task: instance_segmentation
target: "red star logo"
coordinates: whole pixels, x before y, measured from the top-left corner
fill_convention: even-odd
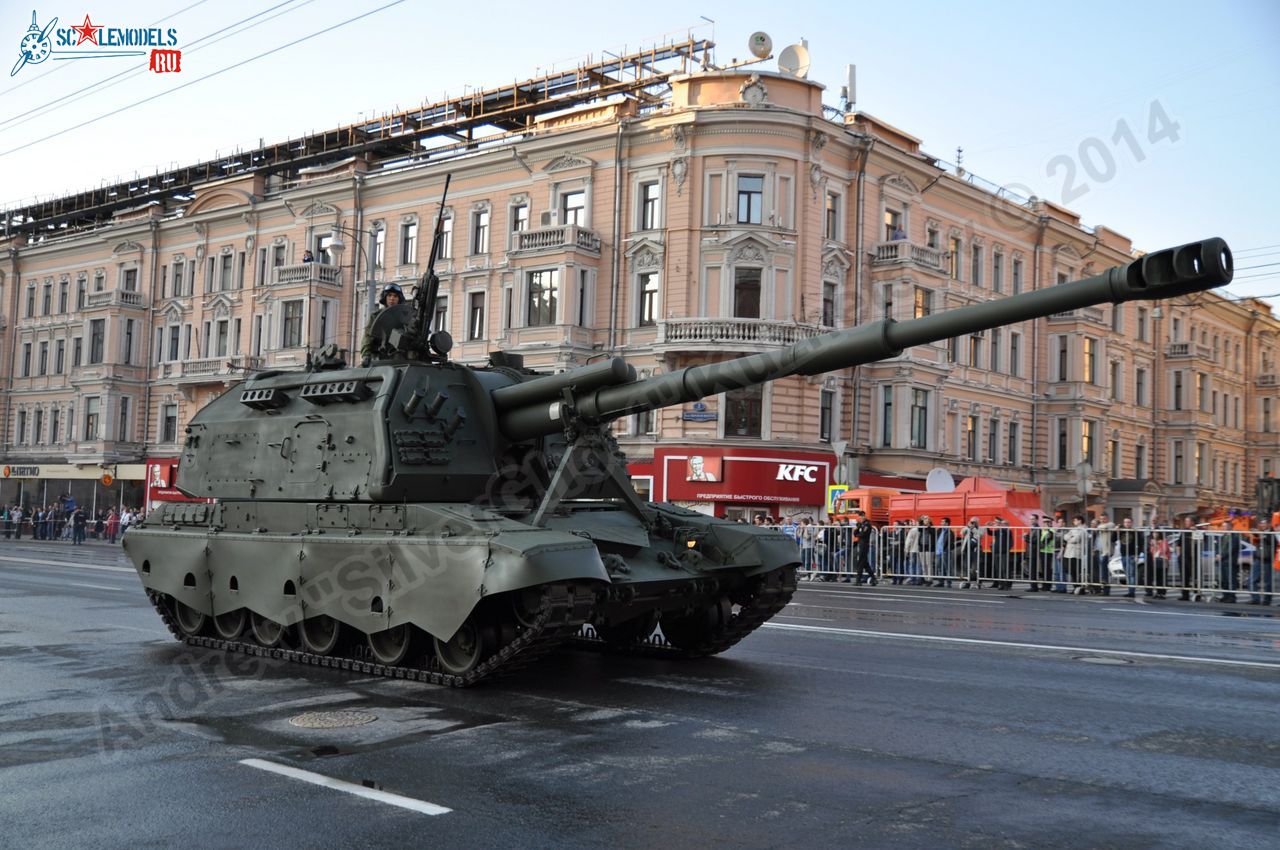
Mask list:
[[[87,41],[97,46],[99,44],[97,40],[97,35],[103,26],[92,24],[90,17],[87,13],[83,23],[81,26],[73,26],[72,30],[78,34],[77,46]]]

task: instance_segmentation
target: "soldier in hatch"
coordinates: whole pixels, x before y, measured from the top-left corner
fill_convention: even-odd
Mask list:
[[[379,299],[379,304],[383,306],[371,315],[367,323],[361,346],[361,353],[362,363],[367,364],[373,357],[375,343],[372,336],[372,329],[376,320],[384,310],[392,308],[404,302],[404,293],[398,284],[390,283],[385,286]]]

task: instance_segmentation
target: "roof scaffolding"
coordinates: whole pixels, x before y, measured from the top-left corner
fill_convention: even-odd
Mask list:
[[[537,117],[622,95],[649,105],[661,102],[670,78],[709,61],[714,44],[710,40],[690,38],[623,55],[607,55],[596,62],[590,58],[571,70],[551,72],[520,82],[475,92],[294,139],[167,171],[4,211],[4,235],[43,235],[52,230],[80,229],[102,224],[117,212],[153,202],[185,201],[198,184],[249,174],[297,174],[301,169],[322,166],[360,155],[371,161],[434,158],[475,149],[480,143],[530,132]],[[453,139],[451,145],[427,146],[426,141],[437,138]]]

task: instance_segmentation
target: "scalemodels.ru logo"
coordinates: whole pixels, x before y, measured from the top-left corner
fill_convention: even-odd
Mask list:
[[[94,23],[88,13],[81,24],[57,29],[58,17],[51,18],[43,26],[39,24],[37,11],[33,11],[31,24],[18,46],[19,57],[9,75],[14,76],[29,64],[36,65],[50,59],[57,60],[128,57],[150,55],[149,69],[157,73],[172,73],[181,71],[181,51],[176,49],[178,42],[176,28],[145,28],[108,26]]]

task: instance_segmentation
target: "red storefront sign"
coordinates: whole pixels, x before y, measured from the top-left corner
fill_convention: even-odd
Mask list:
[[[826,487],[833,480],[834,454],[826,453],[728,447],[674,447],[655,449],[654,463],[644,471],[654,474],[654,499],[663,501],[706,502],[736,504],[819,506],[825,504]]]
[[[179,460],[175,458],[153,458],[146,461],[146,501],[148,506],[158,502],[199,502],[208,500],[200,498],[191,498],[175,487]]]

